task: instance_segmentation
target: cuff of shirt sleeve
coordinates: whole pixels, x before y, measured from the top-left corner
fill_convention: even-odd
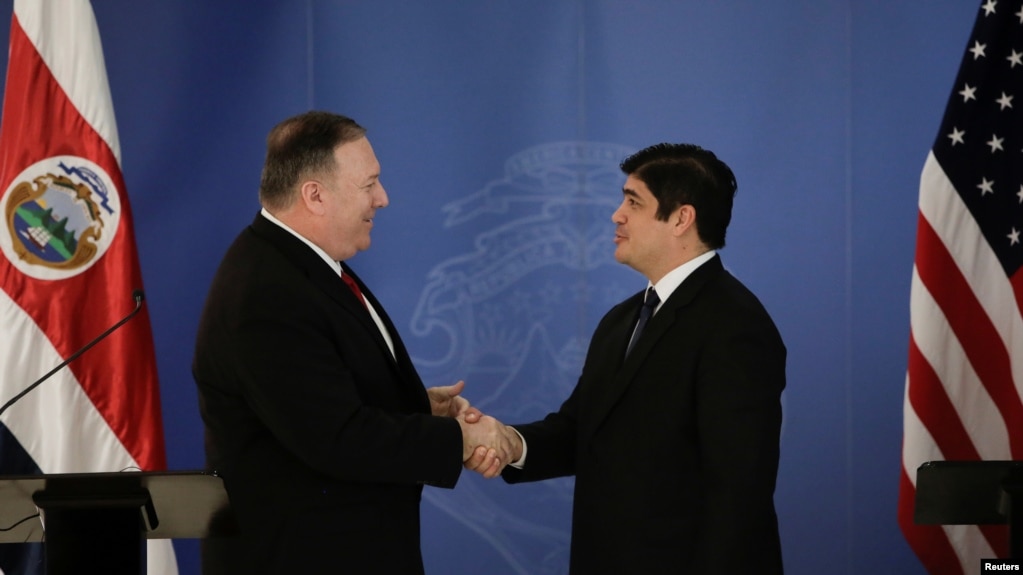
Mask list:
[[[527,452],[527,444],[523,436],[513,427],[510,428],[519,436],[521,442],[522,448],[521,457],[516,461],[509,464],[512,467],[518,469],[523,469],[526,458]]]

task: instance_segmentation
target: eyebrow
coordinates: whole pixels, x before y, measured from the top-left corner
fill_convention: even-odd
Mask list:
[[[640,198],[639,194],[635,191],[629,188],[623,187],[622,190],[623,195],[628,197],[632,197],[638,199]]]

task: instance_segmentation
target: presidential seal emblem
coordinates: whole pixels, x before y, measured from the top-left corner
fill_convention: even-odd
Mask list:
[[[35,163],[16,177],[0,199],[6,231],[0,230],[0,248],[9,261],[24,274],[38,279],[57,280],[74,276],[91,267],[105,252],[115,236],[121,216],[119,195],[109,175],[98,165],[83,158],[72,156],[56,156]]]

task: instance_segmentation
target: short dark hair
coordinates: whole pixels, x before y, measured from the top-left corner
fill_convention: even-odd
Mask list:
[[[660,143],[641,150],[623,160],[619,168],[627,175],[633,175],[644,183],[658,201],[657,219],[664,221],[682,205],[691,205],[695,208],[697,229],[700,240],[712,249],[724,248],[727,228],[730,222],[734,196],[737,190],[737,184],[732,170],[711,152],[693,144]]]
[[[352,119],[341,115],[323,111],[309,111],[282,121],[271,130],[267,138],[267,151],[261,177],[259,196],[262,205],[271,211],[288,207],[294,199],[294,188],[304,176],[317,173],[331,173],[335,169],[334,150],[340,145],[357,140],[365,136],[366,130]]]

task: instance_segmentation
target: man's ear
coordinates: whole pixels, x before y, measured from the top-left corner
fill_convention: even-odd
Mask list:
[[[326,212],[325,201],[325,191],[322,185],[318,182],[314,180],[306,180],[301,184],[299,192],[299,201],[307,212],[317,215],[322,215]]]
[[[689,204],[683,204],[671,215],[670,220],[673,224],[673,232],[676,237],[681,236],[691,229],[695,230],[696,216],[695,208]]]

